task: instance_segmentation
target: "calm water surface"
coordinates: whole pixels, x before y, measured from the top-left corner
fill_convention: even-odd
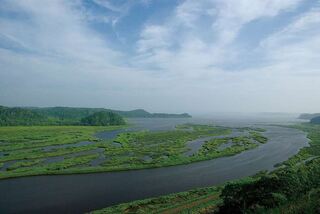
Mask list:
[[[136,125],[136,129],[147,129],[154,131],[173,129],[175,125],[187,122],[208,123],[237,127],[242,126],[256,126],[268,130],[263,134],[269,138],[269,142],[256,148],[231,157],[227,157],[185,165],[154,169],[120,172],[54,176],[38,176],[4,180],[0,180],[0,213],[81,213],[123,202],[157,196],[175,192],[188,190],[194,188],[220,184],[230,180],[252,175],[261,170],[272,170],[275,164],[286,160],[298,152],[300,148],[308,146],[308,140],[305,133],[298,130],[266,125],[271,123],[276,124],[284,124],[296,122],[292,117],[256,118],[223,118],[218,117],[213,120],[207,119],[140,119],[130,120]]]

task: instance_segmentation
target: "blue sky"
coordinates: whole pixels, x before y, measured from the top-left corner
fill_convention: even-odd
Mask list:
[[[124,0],[0,0],[0,104],[12,106],[68,106],[101,107],[124,109],[144,108],[150,111],[203,113],[220,112],[320,112],[319,92],[320,88],[320,0]]]

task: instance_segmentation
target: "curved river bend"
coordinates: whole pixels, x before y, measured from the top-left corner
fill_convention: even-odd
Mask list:
[[[294,129],[272,126],[263,126],[267,131],[263,134],[269,138],[269,142],[251,150],[246,151],[235,156],[227,157],[184,165],[162,168],[119,172],[88,174],[52,176],[42,176],[28,177],[4,180],[0,180],[0,213],[81,213],[123,202],[157,196],[175,192],[183,191],[199,187],[204,187],[223,183],[230,180],[252,175],[262,170],[272,170],[275,164],[286,160],[291,156],[297,153],[299,149],[308,145],[308,140],[305,133]]]

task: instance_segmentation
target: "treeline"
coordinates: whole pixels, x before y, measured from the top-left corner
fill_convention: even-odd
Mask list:
[[[122,111],[109,109],[99,108],[85,108],[65,107],[50,107],[46,108],[28,108],[33,111],[49,117],[56,117],[62,120],[71,120],[86,117],[94,113],[99,112],[105,111],[106,112],[112,112],[121,115],[122,117],[129,118],[186,118],[191,117],[190,115],[186,113],[181,114],[177,114],[155,113],[150,113],[142,109],[138,109],[129,111]]]
[[[298,118],[299,119],[311,120],[312,118],[319,117],[320,115],[320,113],[312,113],[314,114],[306,113],[302,113],[304,114],[300,114]]]
[[[48,113],[44,111],[38,111],[31,108],[12,108],[0,106],[0,126],[16,126],[45,125],[92,125],[99,126],[118,125],[122,125],[126,123],[123,117],[113,112],[104,111],[100,112],[87,111],[84,115],[83,112],[71,109],[67,108],[61,111],[54,109],[55,111]]]
[[[129,111],[122,111],[100,108],[84,108],[62,107],[49,107],[45,108],[29,107],[20,107],[12,108],[0,106],[0,126],[17,125],[78,125],[89,124],[94,125],[93,123],[101,124],[105,124],[118,125],[124,124],[124,119],[121,117],[130,118],[186,118],[191,117],[188,113],[178,114],[150,113],[142,109],[140,109]]]
[[[30,110],[18,108],[11,108],[0,106],[0,126],[24,125],[42,125],[46,124],[50,121],[47,117],[37,113]]]
[[[320,124],[320,116],[316,117],[315,117],[310,120],[310,123],[315,124]]]
[[[97,112],[84,118],[80,121],[82,125],[89,125],[100,126],[119,125],[124,125],[125,123],[125,121],[122,116],[119,115],[115,113],[111,112],[101,111],[103,112]]]
[[[302,119],[310,120],[310,123],[315,124],[320,124],[320,113],[316,113],[312,114],[305,113],[303,114],[299,114],[301,115],[297,118]]]

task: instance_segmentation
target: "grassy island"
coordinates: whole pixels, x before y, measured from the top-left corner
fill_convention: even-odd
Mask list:
[[[186,125],[177,126],[175,130],[155,132],[143,131],[127,132],[123,130],[127,126],[20,126],[0,127],[0,178],[6,178],[35,175],[67,174],[78,173],[87,173],[126,170],[160,167],[191,163],[193,162],[211,159],[224,156],[233,155],[258,146],[261,138],[263,138],[261,130],[242,130],[238,137],[228,137],[233,132],[230,128],[207,125],[184,124]],[[191,155],[185,154],[192,149],[189,143],[194,140],[206,138],[201,147]],[[111,131],[119,132],[111,139],[107,139],[99,138],[95,133],[104,132],[113,132]],[[220,136],[219,139],[214,136]]]

